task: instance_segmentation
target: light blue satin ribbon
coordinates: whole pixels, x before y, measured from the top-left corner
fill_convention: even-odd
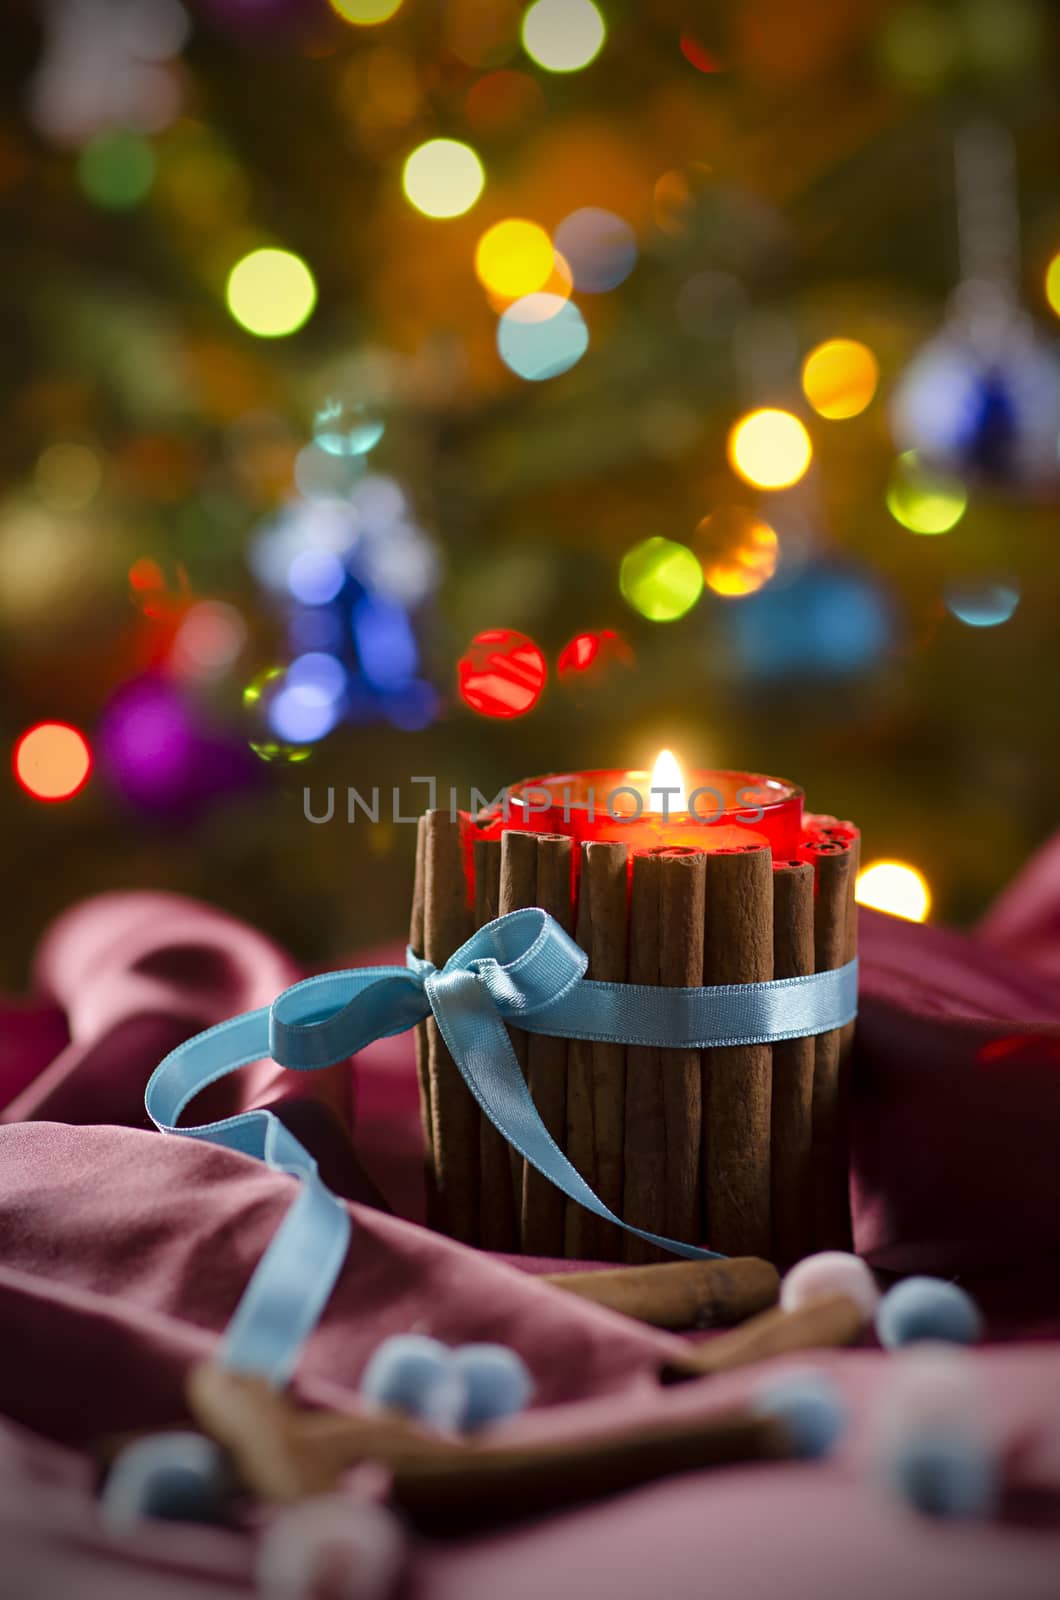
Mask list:
[[[160,1131],[212,1141],[255,1157],[302,1180],[300,1192],[255,1270],[225,1334],[220,1358],[225,1365],[282,1382],[291,1375],[305,1341],[319,1320],[346,1254],[350,1232],[349,1211],[322,1183],[314,1160],[272,1112],[261,1109],[194,1128],[177,1126],[186,1106],[206,1085],[266,1055],[292,1070],[315,1070],[343,1060],[370,1042],[406,1031],[433,1013],[450,1054],[483,1111],[516,1151],[569,1197],[601,1217],[674,1254],[693,1259],[715,1258],[718,1253],[653,1234],[624,1222],[600,1200],[552,1139],[537,1113],[508,1036],[506,1023],[534,1033],[670,1048],[699,1048],[771,1042],[843,1027],[856,1013],[857,963],[807,977],[752,984],[680,989],[594,982],[584,978],[588,957],[545,911],[530,909],[509,913],[476,932],[440,969],[409,952],[406,967],[362,968],[323,974],[290,987],[271,1006],[235,1018],[186,1041],[162,1061],[147,1084],[146,1109]]]

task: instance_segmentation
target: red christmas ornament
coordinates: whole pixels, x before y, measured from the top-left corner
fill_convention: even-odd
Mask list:
[[[545,659],[539,647],[527,636],[511,629],[493,629],[477,634],[458,664],[459,689],[464,702],[474,711],[483,716],[504,719],[525,715],[536,705],[544,686],[547,674]]]

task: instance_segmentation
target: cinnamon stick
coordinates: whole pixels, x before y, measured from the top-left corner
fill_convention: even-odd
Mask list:
[[[813,1249],[814,1231],[813,1164],[813,1098],[816,1040],[811,1036],[776,1042],[772,1051],[771,1178],[772,1258],[779,1266],[788,1267]],[[774,977],[778,979],[810,975],[814,970],[814,874],[809,862],[793,861],[774,862],[773,888],[774,896],[773,945]]]
[[[845,1295],[818,1300],[791,1312],[777,1308],[765,1311],[744,1324],[705,1343],[692,1346],[679,1358],[666,1363],[660,1374],[663,1382],[677,1382],[746,1366],[780,1355],[808,1349],[843,1347],[854,1343],[860,1338],[866,1323],[866,1315],[862,1307]]]
[[[608,1207],[622,1216],[626,1077],[626,1046],[614,1042],[571,1040],[568,1049],[567,1155]],[[597,841],[582,845],[575,939],[589,957],[588,978],[617,984],[627,980],[628,852],[625,843]],[[618,1229],[571,1200],[566,1209],[565,1252],[569,1258],[616,1260],[621,1256],[622,1240]]]
[[[598,1271],[559,1273],[544,1279],[558,1288],[653,1326],[674,1330],[711,1328],[736,1324],[776,1303],[780,1278],[773,1264],[756,1257],[719,1260],[679,1261]]]
[[[430,1085],[428,1059],[428,1033],[426,1023],[421,1021],[415,1028],[415,1050],[420,1112],[425,1154],[426,1211],[428,1224],[433,1226],[438,1224],[438,1194],[434,1168]],[[410,917],[409,945],[414,954],[422,958],[425,954],[424,936],[426,882],[426,817],[419,816],[417,827],[414,887]]]
[[[703,1076],[706,1237],[714,1248],[729,1254],[767,1255],[770,1248],[770,1138],[772,1053],[769,1044],[713,1048],[703,1053]],[[702,982],[707,985],[769,981],[773,967],[773,878],[769,846],[750,844],[712,851],[707,858],[704,972]]]
[[[679,1414],[603,1432],[510,1444],[468,1441],[428,1433],[395,1412],[364,1416],[302,1410],[264,1380],[210,1364],[193,1369],[188,1380],[188,1405],[198,1424],[227,1451],[245,1487],[264,1500],[287,1503],[331,1491],[347,1471],[365,1461],[379,1462],[390,1474],[392,1499],[421,1530],[446,1534],[506,1518],[523,1517],[616,1493],[675,1473],[735,1462],[784,1458],[794,1453],[794,1439],[781,1421],[736,1408],[697,1418]]]
[[[631,1225],[658,1233],[664,1232],[666,1216],[666,1112],[663,1094],[664,1052],[659,1046],[628,1045],[626,1050],[626,1073],[623,1219]],[[633,853],[629,933],[629,983],[655,986],[659,983],[658,949],[666,934],[661,921],[661,856],[656,850]],[[663,1251],[630,1234],[624,1234],[622,1242],[623,1260],[634,1263],[658,1262],[667,1259]]]
[[[427,1020],[430,1117],[434,1166],[443,1223],[452,1236],[467,1243],[477,1243],[479,1212],[479,1109],[448,1051],[433,1018]],[[428,960],[440,967],[471,934],[471,919],[464,871],[461,821],[442,809],[426,813],[425,854],[424,953]]]
[[[532,1099],[545,1127],[562,1150],[566,1139],[567,1115],[567,1040],[559,1037],[533,1033],[528,1041],[527,1072]],[[566,1197],[559,1189],[527,1162],[523,1171],[521,1225],[522,1248],[528,1254],[561,1257],[564,1252]],[[536,905],[548,912],[565,931],[573,934],[572,871],[572,844],[568,836],[544,834],[537,836]]]
[[[813,1097],[814,1248],[850,1249],[852,1236],[849,1194],[849,1157],[842,1061],[843,1041],[840,1029],[816,1036]],[[844,963],[847,940],[848,905],[851,900],[854,858],[850,840],[818,835],[805,844],[802,854],[813,864],[815,876],[814,933],[815,971],[833,970]]]
[[[502,832],[499,901],[499,915],[535,906],[537,863],[536,836],[512,829]],[[515,1055],[525,1078],[527,1074],[529,1035],[523,1030],[513,1027],[508,1030]],[[517,1212],[521,1210],[523,1159],[509,1146],[508,1155]]]
[[[519,1250],[519,1226],[508,1143],[483,1112],[480,1117],[479,1146],[481,1170],[479,1203],[480,1241],[485,1249],[511,1253]],[[500,914],[501,843],[499,839],[475,838],[473,846],[475,885],[475,925],[480,928]]]

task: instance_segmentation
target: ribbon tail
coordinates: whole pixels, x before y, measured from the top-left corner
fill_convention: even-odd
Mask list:
[[[661,1236],[627,1223],[604,1203],[559,1148],[545,1126],[533,1102],[500,1015],[474,973],[456,970],[432,974],[426,981],[427,994],[444,1041],[472,1095],[491,1122],[518,1153],[567,1196],[597,1216],[670,1253],[689,1259],[722,1259],[719,1252]]]

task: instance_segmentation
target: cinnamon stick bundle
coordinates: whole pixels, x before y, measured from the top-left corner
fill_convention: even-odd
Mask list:
[[[848,1088],[846,1082],[843,1029],[816,1035],[813,1098],[814,1248],[850,1249],[852,1241],[849,1184]],[[854,854],[850,840],[818,834],[805,844],[802,853],[813,866],[815,875],[814,935],[815,971],[834,970],[847,960],[849,922],[852,937],[856,939],[856,924],[849,910],[853,904]]]
[[[776,1042],[772,1051],[771,1165],[772,1260],[785,1268],[813,1250],[814,1229],[813,1156],[813,1104],[816,1040],[811,1036]],[[806,976],[814,972],[814,874],[810,863],[795,860],[774,862],[773,974],[776,979]]]
[[[771,1175],[770,1159],[772,1050],[769,1044],[719,1047],[703,1052],[703,1077],[705,1236],[713,1247],[727,1254],[768,1255],[770,1249]],[[701,982],[707,985],[768,981],[773,976],[773,877],[770,847],[750,844],[722,849],[707,855],[704,968]]]
[[[527,1074],[530,1091],[541,1120],[561,1150],[565,1144],[567,1128],[567,1039],[532,1033],[527,1048]],[[566,1201],[564,1193],[527,1162],[523,1167],[521,1233],[523,1250],[528,1254],[561,1257],[564,1252]],[[544,834],[536,836],[536,890],[534,903],[548,913],[567,933],[573,933],[572,876],[572,843],[567,836]]]
[[[479,1129],[480,1183],[479,1207],[480,1241],[484,1249],[512,1253],[519,1250],[519,1218],[512,1178],[509,1144],[485,1114],[481,1112]],[[480,928],[500,915],[501,840],[477,838],[473,842],[475,926]]]
[[[434,1018],[427,1019],[428,1083],[433,1162],[443,1226],[456,1238],[467,1243],[477,1243],[479,1232],[479,1109],[447,1049]],[[445,810],[436,810],[426,813],[424,849],[424,954],[429,961],[440,967],[471,934],[471,918],[464,870],[462,824]]]
[[[626,1072],[626,1046],[614,1042],[572,1040],[568,1046],[567,1156],[613,1213],[623,1215]],[[575,938],[589,958],[588,977],[602,982],[625,983],[627,975],[628,851],[625,843],[598,841],[582,845]],[[566,1202],[565,1254],[570,1258],[618,1260],[623,1248],[619,1230],[573,1201]]]

